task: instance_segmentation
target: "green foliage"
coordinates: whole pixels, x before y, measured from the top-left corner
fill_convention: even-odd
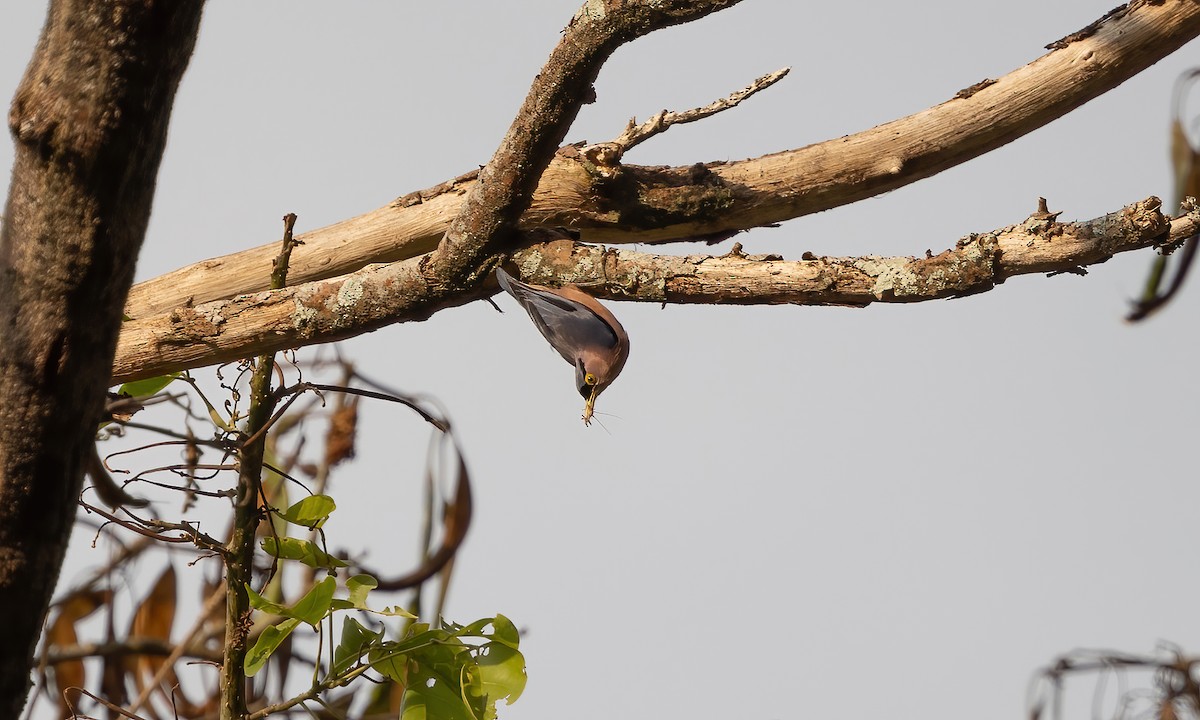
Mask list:
[[[309,541],[297,538],[285,537],[264,537],[260,544],[263,550],[270,555],[282,559],[299,561],[308,566],[314,568],[335,569],[348,566],[348,563],[323,551],[315,544]]]
[[[336,579],[330,576],[315,584],[304,597],[292,606],[285,606],[266,599],[251,588],[247,587],[251,607],[261,611],[286,618],[283,622],[266,628],[260,635],[254,646],[248,651],[244,665],[247,676],[253,676],[266,664],[271,655],[302,621],[315,628],[331,612],[333,596],[336,588]]]
[[[260,635],[258,640],[245,656],[244,669],[247,677],[252,677],[262,669],[275,651],[280,645],[293,631],[300,621],[292,617],[278,624],[267,627]]]
[[[485,618],[465,627],[448,623],[437,629],[421,622],[410,625],[404,638],[398,641],[380,643],[369,651],[369,666],[405,687],[401,720],[490,720],[496,717],[496,705],[501,699],[510,704],[516,701],[524,690],[526,679],[524,658],[517,648],[518,635],[512,623],[501,614],[493,618]]]
[[[369,593],[379,585],[371,575],[361,574],[346,578],[339,597],[339,582],[332,574],[319,581],[295,605],[287,606],[267,599],[247,586],[251,607],[283,619],[263,630],[245,658],[245,672],[250,677],[258,672],[293,631],[303,622],[322,632],[331,631],[334,613],[347,612],[342,619],[340,637],[333,649],[328,674],[318,682],[325,688],[337,687],[370,670],[400,685],[404,691],[401,720],[494,720],[499,700],[511,704],[521,696],[527,680],[517,627],[503,615],[480,619],[466,626],[445,622],[439,627],[413,621],[391,633],[395,639],[388,639],[389,629],[383,622],[372,628],[364,624],[361,613],[415,620],[415,616],[398,607],[376,609],[369,607]],[[333,571],[347,564],[304,539],[264,537],[261,545],[271,556]],[[279,515],[290,523],[317,529],[336,508],[332,499],[322,494],[303,499]]]
[[[174,380],[179,377],[180,373],[173,373],[165,375],[125,383],[119,388],[118,393],[137,398],[143,398],[153,396],[162,390]]]
[[[384,631],[371,631],[364,627],[357,619],[348,616],[343,619],[343,625],[341,638],[334,651],[334,659],[333,674],[341,675],[354,666],[365,651],[383,641]]]
[[[315,529],[321,527],[330,514],[337,508],[332,498],[326,495],[313,495],[303,499],[289,507],[281,516],[288,522],[306,527]]]
[[[378,586],[378,581],[370,575],[364,574],[360,574],[352,577],[347,580],[347,587],[349,594],[348,601],[354,607],[361,609],[366,609],[366,600],[367,594]]]

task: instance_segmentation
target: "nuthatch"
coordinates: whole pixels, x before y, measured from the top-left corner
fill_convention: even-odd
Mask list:
[[[500,284],[527,312],[541,333],[558,353],[576,369],[576,387],[586,403],[582,418],[586,426],[590,424],[596,399],[617,377],[625,364],[629,351],[629,339],[624,329],[610,311],[594,298],[572,285],[555,288],[531,285],[519,281],[498,267],[496,273]]]

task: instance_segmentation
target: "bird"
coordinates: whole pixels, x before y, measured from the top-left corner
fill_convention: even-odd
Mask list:
[[[498,267],[495,272],[500,285],[526,310],[537,328],[554,349],[575,369],[576,388],[586,402],[582,418],[585,425],[590,425],[596,399],[619,375],[628,357],[630,344],[628,335],[614,315],[597,300],[573,285],[554,288],[528,284],[520,281]]]

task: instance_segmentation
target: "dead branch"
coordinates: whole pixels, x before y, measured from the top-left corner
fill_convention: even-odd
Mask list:
[[[924,259],[865,257],[783,260],[777,257],[751,257],[735,253],[721,257],[658,255],[599,247],[562,239],[532,244],[512,254],[524,276],[535,282],[570,282],[585,286],[599,297],[646,302],[833,305],[863,306],[876,302],[912,302],[979,293],[1019,274],[1065,272],[1104,261],[1118,253],[1180,242],[1200,230],[1200,211],[1193,209],[1172,221],[1161,215],[1159,199],[1151,197],[1094,220],[1064,224],[1039,212],[1017,225],[968,236],[942,254]],[[434,308],[422,301],[423,283],[417,258],[409,261],[372,266],[341,278],[207,303],[125,323],[114,368],[114,383],[234,359],[269,349],[326,342],[397,322],[423,319],[441,307],[462,304],[497,291],[494,285],[456,295]]]
[[[695,122],[735,107],[751,96],[775,84],[790,72],[790,68],[784,68],[756,79],[752,84],[723,98],[717,100],[705,106],[677,112],[664,109],[641,124],[637,124],[635,117],[631,119],[622,134],[612,141],[583,147],[582,154],[592,165],[599,179],[614,179],[620,171],[620,160],[629,149],[665,131],[674,125]]]
[[[907,303],[966,296],[991,290],[1012,276],[1040,273],[1084,273],[1084,267],[1106,261],[1115,254],[1156,245],[1167,246],[1185,240],[1200,229],[1200,212],[1193,208],[1173,221],[1161,215],[1159,198],[1151,197],[1096,219],[1060,224],[1055,213],[1036,212],[1023,222],[992,231],[968,235],[940,254],[921,257],[814,257],[806,253],[804,259],[790,262],[777,255],[746,256],[739,248],[721,257],[698,255],[680,257],[598,247],[562,240],[526,248],[514,255],[523,276],[533,282],[569,282],[583,286],[600,297],[677,304],[772,304],[866,306],[876,302]]]

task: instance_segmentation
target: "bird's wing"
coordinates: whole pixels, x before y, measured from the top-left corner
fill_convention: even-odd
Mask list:
[[[502,288],[512,295],[527,312],[544,337],[569,363],[574,366],[579,348],[614,348],[618,341],[615,331],[594,311],[580,303],[557,294],[550,289],[532,286],[517,280],[498,267],[497,276]]]

